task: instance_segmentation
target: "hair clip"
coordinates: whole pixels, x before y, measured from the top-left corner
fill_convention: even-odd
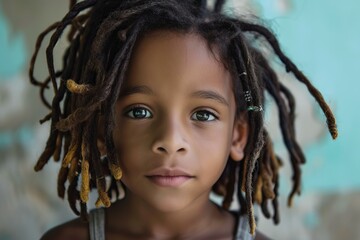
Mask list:
[[[263,111],[263,109],[261,105],[259,106],[248,106],[247,110],[250,111],[259,112]]]

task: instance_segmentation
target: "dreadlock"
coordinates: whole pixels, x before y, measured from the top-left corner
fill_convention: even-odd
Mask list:
[[[136,42],[150,32],[157,30],[169,30],[184,33],[196,32],[206,40],[210,49],[218,52],[222,62],[232,75],[237,109],[237,115],[245,113],[249,124],[249,136],[245,150],[244,160],[240,162],[228,161],[223,174],[213,187],[213,191],[223,197],[223,208],[229,209],[236,188],[240,214],[247,214],[252,235],[256,229],[253,206],[254,201],[259,204],[265,217],[272,218],[275,223],[279,223],[278,200],[279,170],[283,162],[275,153],[270,136],[264,126],[262,109],[265,101],[265,90],[274,99],[279,111],[279,124],[285,145],[289,153],[293,174],[293,186],[287,201],[290,207],[295,194],[300,194],[301,164],[305,163],[305,157],[296,139],[295,128],[295,101],[291,91],[280,82],[268,59],[262,52],[262,45],[251,40],[261,38],[281,61],[287,71],[292,73],[296,79],[304,84],[323,110],[331,136],[335,139],[338,135],[334,116],[320,93],[288,57],[282,51],[274,34],[262,25],[222,14],[223,0],[216,1],[212,10],[208,8],[206,0],[155,0],[151,1],[137,0],[85,0],[80,2],[71,0],[69,11],[62,20],[51,25],[39,35],[31,62],[29,74],[31,83],[39,87],[42,101],[51,112],[41,122],[51,121],[50,134],[45,147],[35,166],[35,171],[40,171],[52,156],[55,161],[62,161],[58,176],[58,195],[63,199],[66,191],[69,204],[74,213],[87,219],[87,203],[91,189],[97,189],[99,195],[96,205],[110,206],[112,195],[119,196],[118,182],[122,175],[112,136],[114,125],[114,106],[123,83]],[[49,75],[43,82],[34,78],[34,66],[44,37],[53,31],[46,52]],[[61,69],[55,71],[53,51],[65,29],[69,29],[67,38],[69,45],[64,55]],[[97,145],[97,128],[100,118],[105,119],[104,127],[107,156],[102,156]],[[45,98],[45,90],[50,87],[50,82],[55,93],[51,103]],[[267,205],[271,202],[274,211],[272,216]]]

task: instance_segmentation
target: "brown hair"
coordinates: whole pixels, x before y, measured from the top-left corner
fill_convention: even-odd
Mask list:
[[[283,64],[287,71],[292,73],[295,78],[306,85],[310,93],[318,102],[326,117],[329,130],[333,138],[337,138],[337,130],[334,116],[320,93],[288,57],[281,51],[278,41],[267,27],[235,17],[227,16],[221,13],[224,1],[216,1],[213,9],[207,9],[207,1],[185,0],[87,0],[79,2],[72,0],[70,4],[70,10],[61,21],[54,23],[38,37],[29,72],[31,83],[40,87],[40,96],[45,106],[51,111],[40,123],[51,120],[50,134],[46,146],[35,167],[35,171],[40,171],[52,156],[55,161],[62,161],[58,177],[58,195],[64,199],[66,189],[69,204],[73,211],[85,219],[87,215],[87,203],[90,190],[94,188],[99,192],[98,205],[110,206],[112,194],[119,195],[118,183],[121,178],[121,172],[112,137],[114,122],[113,110],[136,42],[148,32],[161,29],[183,32],[195,32],[203,37],[210,45],[219,49],[221,60],[232,74],[238,113],[247,111],[249,126],[249,137],[245,152],[245,160],[238,163],[230,159],[221,177],[213,187],[214,192],[224,197],[223,206],[226,210],[230,205],[237,185],[237,197],[241,207],[239,213],[248,215],[252,233],[256,232],[253,208],[254,201],[260,204],[263,214],[268,218],[272,217],[275,223],[279,223],[278,202],[279,168],[283,163],[274,151],[271,139],[264,126],[262,109],[265,101],[265,90],[274,99],[279,111],[280,127],[293,171],[293,185],[288,201],[289,206],[295,194],[300,194],[301,164],[305,163],[305,157],[296,139],[295,128],[295,101],[291,91],[282,84],[263,52],[261,41],[265,40]],[[38,80],[33,76],[35,63],[43,38],[53,31],[46,53],[49,72],[49,77],[43,81]],[[70,43],[64,54],[62,68],[55,72],[53,50],[66,27],[70,27],[67,38]],[[104,127],[107,153],[106,157],[101,156],[97,144],[97,127],[100,116],[104,116],[105,122]],[[54,91],[54,96],[50,104],[45,97],[45,90],[51,86]],[[274,211],[272,216],[267,208],[271,201]],[[78,190],[78,180],[81,175],[81,186]]]

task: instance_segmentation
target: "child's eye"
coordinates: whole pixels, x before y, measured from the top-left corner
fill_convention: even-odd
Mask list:
[[[152,118],[153,116],[151,112],[146,108],[142,107],[132,107],[131,109],[125,112],[125,115],[131,118],[135,119],[139,119]]]
[[[217,119],[217,117],[212,113],[208,111],[204,110],[199,110],[201,111],[196,111],[196,112],[192,114],[191,119],[197,121],[213,121]]]

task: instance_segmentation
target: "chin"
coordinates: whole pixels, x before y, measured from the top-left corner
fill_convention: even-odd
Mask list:
[[[149,199],[148,204],[154,208],[154,210],[165,213],[171,213],[183,210],[187,208],[191,203],[192,201],[188,199],[185,199],[182,197],[171,195],[173,196],[157,196],[153,199]]]

